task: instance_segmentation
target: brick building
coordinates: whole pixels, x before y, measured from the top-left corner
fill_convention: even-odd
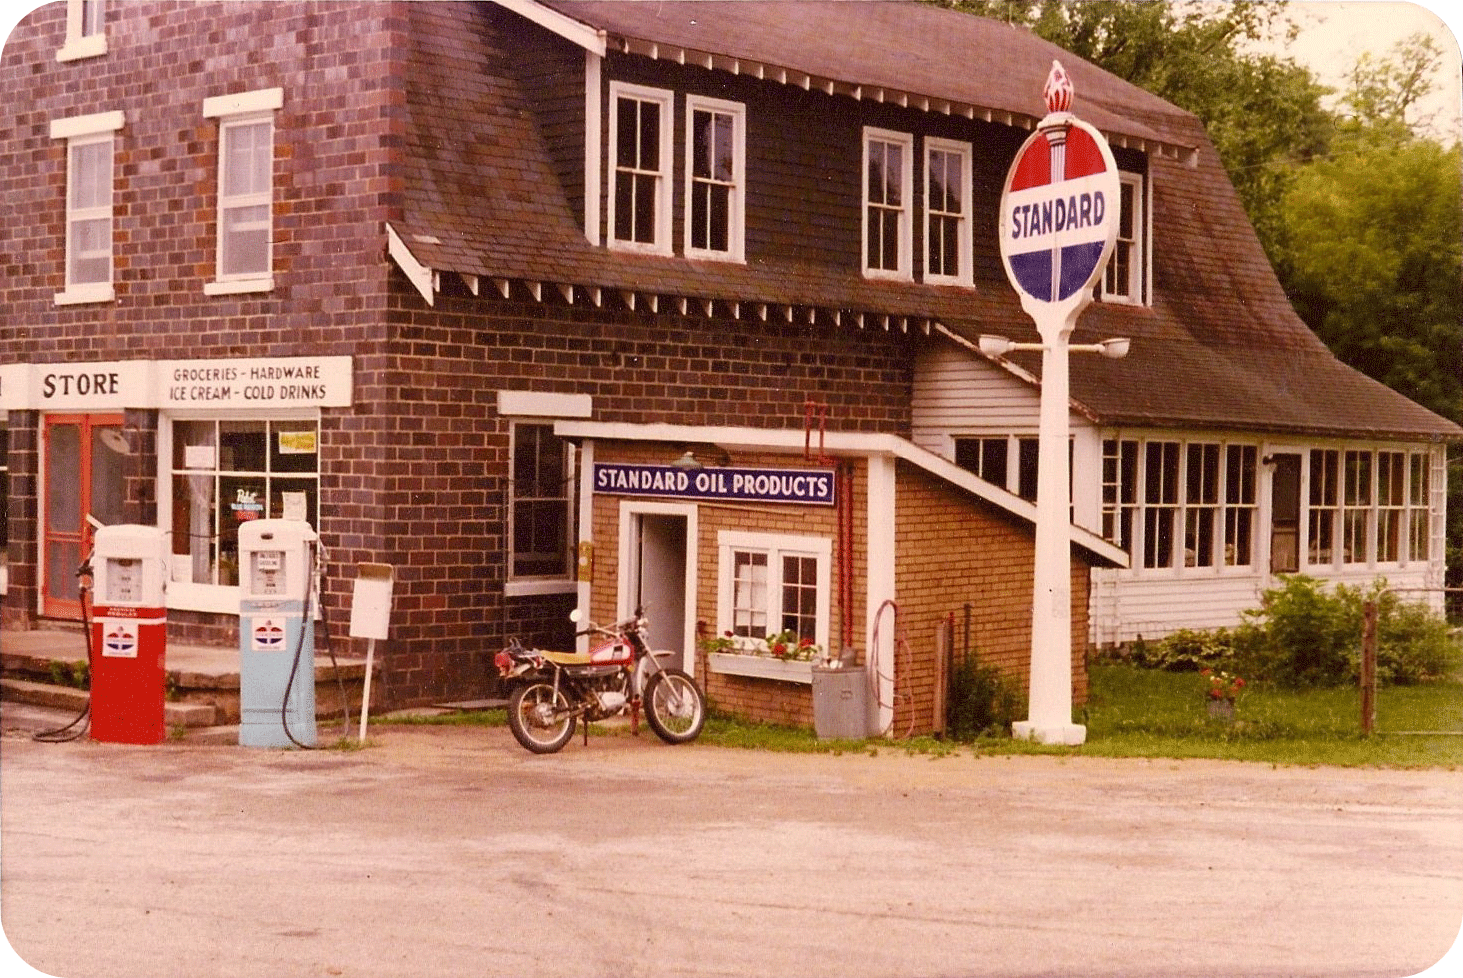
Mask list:
[[[1028,339],[1032,331],[1002,273],[994,232],[996,203],[1010,158],[1042,113],[1040,87],[1053,57],[1063,57],[1078,89],[1077,112],[1107,135],[1123,172],[1126,235],[1078,335],[1134,337],[1128,361],[1073,364],[1074,617],[1083,645],[1231,618],[1276,571],[1388,572],[1440,586],[1444,448],[1460,431],[1336,362],[1290,311],[1203,131],[1193,117],[1009,26],[913,3],[195,3],[64,0],[28,14],[0,52],[5,111],[0,397],[8,503],[0,616],[6,629],[50,628],[79,616],[73,571],[88,542],[87,515],[170,530],[169,631],[177,639],[233,644],[238,626],[237,525],[258,515],[306,517],[327,546],[326,616],[341,619],[358,562],[393,565],[397,600],[380,686],[392,705],[479,694],[490,688],[490,656],[508,638],[566,644],[571,607],[608,617],[648,597],[643,555],[668,542],[683,572],[655,595],[662,643],[689,651],[698,635],[789,622],[877,667],[884,726],[928,727],[934,631],[953,610],[977,606],[976,646],[1021,677],[1031,570],[1030,458],[1040,370],[1020,357],[986,358],[973,340],[986,331]],[[808,468],[810,415],[825,432],[812,469],[832,467],[842,504],[670,498],[596,489],[597,465],[661,467],[691,451],[709,473]],[[807,684],[719,673],[692,654],[717,699],[766,715],[807,719]],[[740,585],[722,566],[809,560],[808,614],[796,615],[781,573]],[[903,644],[879,610],[894,603]]]

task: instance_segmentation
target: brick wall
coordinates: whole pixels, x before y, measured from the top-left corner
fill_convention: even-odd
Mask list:
[[[898,466],[896,539],[899,627],[905,644],[899,651],[895,731],[927,731],[934,726],[937,629],[953,613],[962,644],[966,603],[970,603],[971,647],[981,663],[992,665],[1025,689],[1029,682],[1034,546],[1034,529],[902,462]],[[1074,703],[1085,703],[1087,691],[1085,663],[1089,577],[1088,565],[1074,557],[1072,564],[1072,614]]]

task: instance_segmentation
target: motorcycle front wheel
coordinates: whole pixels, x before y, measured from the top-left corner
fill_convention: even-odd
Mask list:
[[[651,676],[644,693],[645,714],[651,729],[665,742],[673,744],[685,743],[695,739],[701,731],[705,720],[705,699],[699,687],[689,675],[678,669],[664,669]]]
[[[507,714],[509,727],[515,738],[525,749],[538,754],[554,753],[562,749],[573,736],[577,719],[571,712],[567,697],[548,683],[538,682],[517,688],[510,697]]]

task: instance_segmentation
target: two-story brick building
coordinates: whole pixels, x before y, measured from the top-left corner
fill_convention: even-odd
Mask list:
[[[382,685],[393,704],[480,693],[504,638],[567,643],[570,607],[604,620],[647,601],[662,645],[688,652],[701,631],[744,644],[782,627],[871,665],[882,728],[926,729],[936,709],[935,632],[952,611],[972,605],[975,646],[1018,678],[1026,668],[1038,369],[1026,360],[980,355],[978,334],[1031,335],[997,255],[994,212],[1008,163],[1044,110],[1039,90],[1055,56],[1075,79],[1078,113],[1105,133],[1124,173],[1120,246],[1078,337],[1132,336],[1128,360],[1073,363],[1073,610],[1079,699],[1083,644],[1231,620],[1278,571],[1376,573],[1441,586],[1443,447],[1460,430],[1336,362],[1290,311],[1201,126],[1192,116],[1006,25],[914,3],[192,3],[65,0],[29,14],[0,53],[6,112],[0,405],[8,438],[6,629],[45,627],[78,616],[73,570],[87,542],[86,515],[170,530],[170,634],[229,645],[237,631],[239,522],[262,515],[307,517],[328,549],[327,612],[341,614],[358,561],[393,564],[397,599]],[[686,654],[716,700],[758,715],[807,721],[807,679]]]

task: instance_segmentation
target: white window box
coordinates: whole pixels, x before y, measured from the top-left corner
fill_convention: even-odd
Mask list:
[[[768,679],[807,684],[811,684],[812,664],[810,660],[790,661],[761,656],[713,652],[708,654],[710,672],[721,674]]]

